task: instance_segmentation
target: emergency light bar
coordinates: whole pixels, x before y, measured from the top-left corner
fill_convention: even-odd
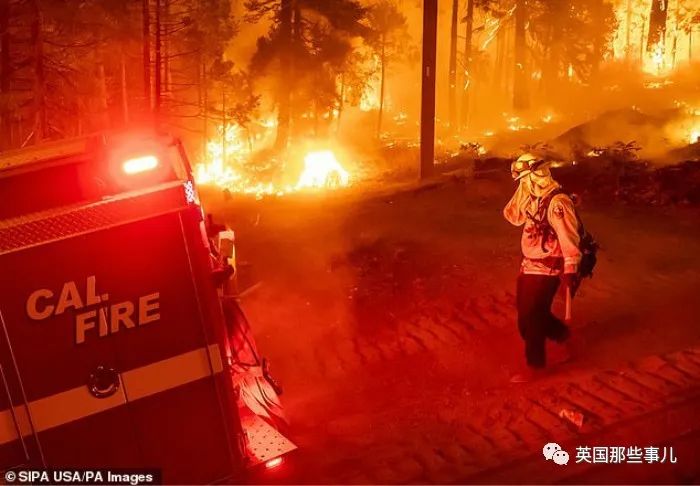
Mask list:
[[[122,168],[125,173],[131,175],[152,170],[156,168],[159,162],[157,156],[150,155],[129,159],[122,164]]]

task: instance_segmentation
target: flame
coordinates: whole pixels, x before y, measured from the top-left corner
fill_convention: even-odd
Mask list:
[[[378,110],[380,106],[380,101],[379,97],[378,90],[371,86],[369,86],[363,91],[359,106],[362,111],[366,112],[376,110]]]
[[[689,42],[689,36],[693,33],[686,28],[689,21],[688,15],[693,15],[693,9],[688,7],[692,4],[678,1],[672,2],[665,0],[663,5],[667,10],[667,18],[665,28],[658,42],[653,45],[647,45],[649,22],[649,14],[653,0],[612,0],[615,7],[615,14],[617,27],[610,46],[615,59],[629,62],[640,67],[644,72],[658,76],[666,76],[680,64],[689,62],[692,52],[691,46],[695,42]]]
[[[259,198],[272,195],[278,196],[306,189],[331,189],[348,186],[350,182],[350,173],[341,166],[332,150],[311,151],[304,158],[304,167],[296,183],[291,182],[288,174],[279,174],[287,183],[269,180],[270,176],[261,176],[273,172],[284,172],[285,165],[271,157],[266,159],[264,164],[251,161],[252,149],[251,144],[244,135],[246,131],[237,125],[227,125],[225,129],[220,126],[216,137],[206,143],[206,154],[204,162],[196,165],[194,174],[197,184],[217,186],[233,192],[253,195]],[[260,126],[272,130],[277,124],[271,119],[258,122]]]
[[[266,118],[268,119],[261,120],[260,123],[261,126],[268,129],[274,128],[277,126],[277,122],[278,121],[273,118]]]
[[[350,177],[348,172],[341,166],[333,152],[329,150],[323,150],[308,153],[304,159],[304,169],[296,185],[296,189],[311,188],[332,188],[348,186]]]
[[[400,112],[392,118],[397,125],[402,125],[406,123],[408,119],[408,115],[404,112]]]
[[[665,48],[663,40],[661,40],[651,47],[650,51],[645,60],[644,70],[653,74],[661,75],[666,73]]]
[[[689,141],[690,144],[700,143],[700,127],[691,130]]]

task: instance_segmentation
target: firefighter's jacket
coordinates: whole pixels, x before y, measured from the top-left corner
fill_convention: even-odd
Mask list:
[[[522,182],[511,199],[504,208],[503,213],[507,221],[516,226],[524,226],[521,241],[521,248],[524,257],[521,266],[521,272],[526,274],[557,275],[576,272],[581,259],[579,225],[573,201],[568,195],[561,193],[551,194],[561,187],[552,179],[552,184],[543,191],[540,197],[533,196]]]

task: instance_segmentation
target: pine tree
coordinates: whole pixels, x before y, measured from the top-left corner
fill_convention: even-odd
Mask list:
[[[348,66],[347,60],[352,54],[352,38],[367,35],[368,29],[360,23],[365,16],[365,11],[356,0],[247,0],[248,21],[257,22],[266,17],[272,22],[268,34],[258,40],[257,49],[250,66],[251,73],[256,77],[268,76],[275,80],[275,98],[278,118],[276,148],[283,149],[287,146],[293,129],[296,133],[306,128],[302,122],[304,118],[312,120],[314,131],[318,131],[319,117],[336,106],[338,98],[336,79]]]
[[[407,30],[407,20],[392,0],[380,0],[370,7],[368,15],[369,24],[373,33],[368,37],[367,42],[371,47],[379,60],[380,70],[380,85],[379,108],[377,127],[377,138],[381,133],[385,101],[385,89],[387,73],[391,62],[399,61],[408,55],[410,39]]]

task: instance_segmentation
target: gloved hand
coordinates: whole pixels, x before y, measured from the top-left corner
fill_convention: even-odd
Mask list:
[[[212,270],[212,277],[214,281],[215,286],[219,287],[231,278],[235,271],[234,267],[227,263],[223,263],[218,266]]]
[[[566,273],[561,275],[561,279],[564,286],[570,288],[572,298],[575,294],[580,284],[580,280],[577,273]]]

